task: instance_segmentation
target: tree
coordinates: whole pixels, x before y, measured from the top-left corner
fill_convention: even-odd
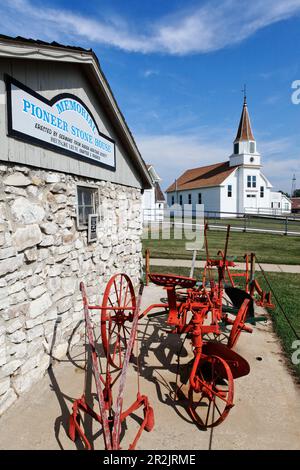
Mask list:
[[[278,191],[289,198],[290,197],[290,193],[289,195],[288,193],[281,190]]]
[[[300,197],[300,189],[297,189],[293,192],[295,193],[291,196],[296,197]]]

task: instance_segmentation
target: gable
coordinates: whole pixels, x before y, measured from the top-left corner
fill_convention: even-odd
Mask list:
[[[35,42],[21,46],[18,42],[4,40],[0,38],[1,45],[0,62],[0,91],[2,102],[6,102],[5,76],[9,71],[9,75],[46,101],[55,100],[58,95],[69,96],[81,102],[84,109],[89,110],[99,135],[103,137],[104,147],[110,143],[115,146],[115,165],[100,166],[97,162],[87,161],[46,147],[35,141],[25,143],[20,136],[7,136],[7,110],[2,106],[0,125],[0,132],[2,147],[1,159],[47,169],[55,170],[118,183],[124,185],[147,189],[151,187],[151,180],[146,167],[123,116],[120,111],[94,54],[90,51],[82,51],[70,48],[67,53],[59,47],[48,47],[46,56],[42,46],[37,47]],[[27,53],[24,60],[24,47]]]

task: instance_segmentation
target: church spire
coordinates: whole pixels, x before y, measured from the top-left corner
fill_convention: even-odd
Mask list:
[[[239,126],[236,137],[234,142],[247,141],[255,141],[252,131],[250,121],[249,113],[248,112],[247,101],[246,92],[244,88],[244,101],[243,108],[240,120]]]

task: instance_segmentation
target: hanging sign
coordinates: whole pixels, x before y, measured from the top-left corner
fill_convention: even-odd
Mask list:
[[[109,137],[100,132],[92,114],[82,100],[74,95],[65,93],[60,94],[49,100],[11,77],[6,77],[7,91],[8,135],[45,148],[103,166],[108,169],[115,170],[115,142]]]
[[[97,225],[98,215],[96,214],[89,214],[88,219],[88,242],[96,241],[97,239]]]

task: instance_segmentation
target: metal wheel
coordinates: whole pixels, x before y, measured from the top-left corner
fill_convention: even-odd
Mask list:
[[[188,397],[189,401],[188,410],[194,421],[201,427],[205,428],[217,426],[225,419],[233,405],[233,396],[234,392],[233,377],[229,366],[223,359],[217,356],[207,356],[200,361],[195,378],[195,388],[190,385]]]
[[[231,330],[228,340],[228,346],[230,349],[234,347],[237,342],[241,332],[243,330],[249,307],[250,303],[250,299],[245,299],[240,307],[233,324]]]
[[[131,328],[130,324],[133,320],[133,316],[136,308],[136,299],[134,289],[131,281],[128,275],[122,273],[114,275],[109,281],[104,292],[101,315],[101,332],[103,347],[108,360],[109,364],[118,369],[122,368],[124,358],[126,351]]]

